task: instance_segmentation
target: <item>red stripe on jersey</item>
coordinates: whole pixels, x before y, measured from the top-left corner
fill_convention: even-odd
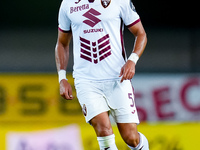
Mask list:
[[[142,20],[139,19],[134,22],[126,26],[128,27],[128,28],[136,24]]]
[[[73,31],[70,30],[69,31],[63,30],[59,27],[58,26],[58,30],[65,33],[69,33]]]

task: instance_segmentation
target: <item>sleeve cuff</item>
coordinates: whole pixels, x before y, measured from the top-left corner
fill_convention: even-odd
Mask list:
[[[72,31],[70,30],[64,30],[59,27],[58,26],[58,30],[65,33],[70,33]]]
[[[141,21],[142,20],[138,19],[132,23],[126,26],[129,28],[134,25]]]

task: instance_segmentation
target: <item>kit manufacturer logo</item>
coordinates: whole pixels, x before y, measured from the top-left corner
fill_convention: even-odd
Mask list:
[[[91,27],[93,27],[101,21],[100,19],[95,16],[98,16],[102,14],[100,13],[94,9],[92,7],[91,9],[87,11],[87,12],[82,15],[88,19],[86,20],[85,20],[82,22],[90,26]]]
[[[81,49],[80,50],[80,56],[81,58],[86,60],[92,63],[96,64],[103,60],[112,54],[111,51],[111,47],[108,33],[107,35],[104,36],[96,41],[92,42],[88,40],[81,37],[80,38]]]

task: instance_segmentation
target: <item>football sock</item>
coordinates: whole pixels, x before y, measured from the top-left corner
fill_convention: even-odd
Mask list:
[[[138,132],[140,136],[140,143],[135,147],[127,146],[132,150],[149,150],[149,146],[147,138],[142,134],[143,133]]]
[[[98,142],[100,147],[100,150],[118,150],[115,143],[115,135],[113,134],[108,136],[102,137],[97,137]]]

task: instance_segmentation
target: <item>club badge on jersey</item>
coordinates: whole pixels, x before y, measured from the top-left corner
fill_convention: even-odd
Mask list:
[[[112,0],[101,0],[101,3],[104,8],[107,8],[109,5],[111,1]]]

